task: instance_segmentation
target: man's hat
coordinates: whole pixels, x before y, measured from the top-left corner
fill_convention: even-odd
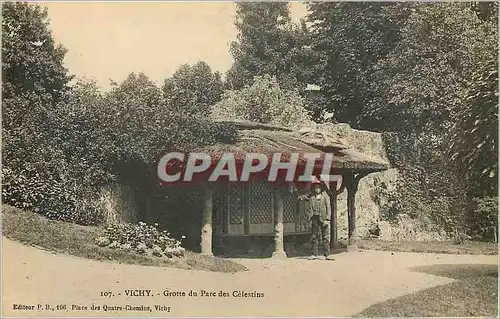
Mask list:
[[[311,184],[312,186],[316,185],[320,185],[324,183],[323,182],[315,176],[312,176],[312,180]]]

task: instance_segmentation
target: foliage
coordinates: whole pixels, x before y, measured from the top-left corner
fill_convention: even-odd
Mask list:
[[[161,152],[175,145],[183,145],[192,143],[203,145],[214,143],[219,139],[230,138],[235,134],[235,128],[219,125],[214,125],[203,118],[201,114],[186,114],[182,112],[178,112],[164,104],[161,90],[142,73],[138,75],[131,73],[124,82],[116,86],[105,97],[105,102],[107,106],[108,122],[114,134],[113,138],[117,144],[119,152],[118,156],[122,162],[137,161],[147,164],[152,164]]]
[[[321,89],[323,108],[334,112],[334,116],[341,122],[349,123],[353,127],[366,127],[366,123],[361,123],[360,116],[369,101],[376,92],[372,92],[374,83],[373,74],[376,63],[387,55],[396,45],[399,39],[399,31],[400,25],[407,15],[406,9],[410,4],[392,3],[377,3],[329,2],[315,2],[308,5],[309,12],[307,19],[310,25],[310,31],[312,39],[312,60],[314,64],[310,82],[319,85]]]
[[[2,167],[2,191],[3,203],[25,209],[31,209],[52,218],[63,220],[70,220],[74,217],[72,207],[74,207],[74,194],[66,191],[64,183],[60,181],[47,180],[43,178],[35,171],[24,170],[16,172],[6,167]]]
[[[493,196],[497,193],[498,149],[497,151],[498,135],[498,66],[497,60],[491,60],[476,71],[468,84],[471,88],[467,102],[463,107],[452,113],[453,123],[449,137],[450,141],[449,154],[453,162],[468,176],[468,180],[476,182],[469,186],[469,193],[474,196]]]
[[[467,81],[482,62],[496,56],[496,25],[492,19],[482,20],[468,3],[430,3],[340,3],[313,3],[309,5],[310,13],[308,17],[311,28],[314,68],[312,82],[320,86],[325,108],[332,111],[339,121],[348,123],[355,127],[380,131],[404,131],[408,133],[437,132],[440,136],[448,128],[450,111],[464,104],[469,85]]]
[[[171,258],[172,256],[181,257],[184,255],[185,251],[180,242],[168,236],[171,235],[165,231],[160,231],[156,228],[157,224],[149,226],[140,221],[138,225],[122,223],[123,224],[115,224],[107,226],[105,230],[105,235],[96,239],[98,246],[107,246],[113,248],[128,250],[134,250],[138,253],[146,253],[148,249],[151,250],[152,254],[159,257],[164,256]]]
[[[235,91],[229,91],[224,94],[223,100],[214,106],[212,112],[213,116],[224,119],[233,119],[244,120],[293,127],[299,127],[311,120],[305,108],[305,102],[300,96],[297,91],[289,91],[281,89],[276,78],[267,75],[262,77],[257,77],[253,85],[244,87],[243,89]]]
[[[498,2],[485,2],[473,1],[475,2],[470,2],[468,3],[470,7],[478,16],[482,21],[496,22],[496,21],[498,17]]]
[[[96,162],[101,164],[104,171],[103,176],[109,176],[108,181],[103,181],[103,185],[116,179],[123,184],[131,186],[134,190],[134,200],[137,204],[139,213],[145,210],[145,198],[149,187],[153,186],[156,181],[153,167],[160,154],[176,145],[183,145],[193,143],[202,144],[209,144],[221,139],[231,139],[235,133],[235,129],[227,126],[211,124],[199,116],[178,113],[165,105],[161,91],[146,75],[132,73],[121,83],[116,83],[112,90],[102,96],[92,93],[98,99],[93,105],[89,105],[89,118],[94,124],[90,135],[85,136],[87,143],[97,146],[91,149],[87,148],[88,154],[82,154],[83,158],[95,158]],[[80,98],[80,103],[86,101]]]
[[[376,190],[388,200],[381,208],[381,218],[395,223],[401,214],[407,214],[412,218],[426,226],[425,231],[432,232],[443,230],[451,237],[460,242],[470,239],[492,241],[498,220],[497,199],[486,197],[482,199],[477,198],[470,201],[467,193],[471,186],[466,185],[467,180],[463,175],[457,174],[458,170],[454,166],[448,165],[447,150],[443,147],[429,146],[427,139],[416,139],[412,137],[407,137],[393,133],[383,135],[389,159],[393,167],[397,167],[402,178],[397,180],[394,190],[390,192],[380,189]]]
[[[494,241],[498,242],[498,197],[487,197],[483,198],[473,198],[470,208],[467,224],[470,230],[471,237],[477,240],[488,241]]]
[[[195,114],[205,116],[209,113],[210,107],[220,100],[223,92],[223,83],[219,72],[212,72],[210,66],[204,62],[199,62],[192,66],[186,64],[179,67],[173,75],[165,80],[162,89],[166,104],[168,108],[173,110],[177,113],[190,114]]]
[[[379,129],[400,131],[409,134],[414,134],[417,139],[425,139],[429,155],[436,157],[433,161],[442,163],[441,171],[447,171],[452,166],[457,176],[462,175],[468,192],[462,196],[483,196],[496,194],[497,190],[496,179],[492,178],[496,174],[497,151],[496,144],[498,139],[497,126],[497,76],[495,72],[497,65],[497,33],[496,21],[483,20],[465,3],[430,3],[412,7],[411,13],[400,30],[400,39],[397,46],[383,59],[378,62],[375,73],[375,86],[383,88],[368,105],[364,114],[371,120],[380,121]],[[432,175],[432,168],[423,165],[426,175]],[[442,187],[446,189],[450,185],[443,181]],[[445,161],[440,160],[438,156],[445,157]]]
[[[83,90],[78,83],[72,92],[63,96],[64,101],[53,105],[49,96],[44,100],[33,93],[27,93],[3,101],[3,136],[2,153],[3,165],[2,169],[3,195],[3,202],[24,209],[30,209],[54,219],[69,220],[83,224],[95,224],[101,221],[102,217],[96,203],[96,187],[112,179],[110,172],[107,151],[96,134],[95,129],[105,127],[98,119],[98,114],[92,109],[85,110],[86,107],[100,108]],[[19,114],[25,115],[21,120]]]
[[[463,178],[456,174],[456,170],[453,166],[447,165],[446,150],[430,144],[428,139],[424,138],[419,139],[413,136],[391,133],[393,134],[383,133],[383,137],[389,161],[393,167],[398,168],[401,178],[396,183],[394,190],[383,195],[388,199],[386,204],[381,207],[381,214],[384,219],[395,222],[399,214],[406,214],[415,219],[425,221],[429,231],[445,230],[450,237],[463,236],[466,232],[466,191]]]
[[[48,27],[47,12],[38,6],[22,2],[10,2],[3,5],[2,29],[4,34],[2,50],[3,93],[2,114],[2,201],[20,208],[32,209],[53,219],[70,220],[85,224],[97,223],[100,217],[97,211],[89,208],[92,198],[87,196],[93,192],[78,187],[82,181],[73,172],[79,165],[84,164],[84,158],[77,163],[74,156],[80,154],[77,149],[73,149],[81,131],[70,129],[76,114],[66,106],[69,88],[67,84],[70,79],[62,63],[65,53],[64,47],[56,46]],[[87,168],[81,168],[88,176]]]
[[[29,92],[4,100],[3,107],[2,148],[3,202],[22,208],[29,208],[50,218],[86,224],[97,224],[103,221],[103,210],[98,201],[101,186],[122,177],[122,173],[133,172],[136,176],[137,187],[147,180],[147,168],[143,164],[153,164],[155,155],[174,143],[212,143],[218,139],[231,139],[236,130],[220,125],[211,125],[200,119],[161,112],[165,109],[160,91],[144,76],[132,76],[104,97],[94,83],[90,81],[79,81],[63,97],[60,103],[53,103],[50,97]],[[123,163],[141,163],[134,167]]]
[[[106,122],[110,125],[112,135],[108,137],[116,142],[118,152],[117,156],[121,161],[134,160],[138,160],[147,161],[151,156],[151,152],[158,140],[153,139],[147,137],[152,135],[156,137],[159,129],[165,126],[170,120],[165,106],[164,105],[161,91],[147,76],[142,73],[138,74],[132,73],[120,84],[115,84],[111,91],[104,95],[104,101],[105,109],[103,110]]]
[[[372,121],[379,121],[378,129],[406,131],[429,135],[434,134],[441,135],[449,129],[453,122],[450,115],[453,111],[462,108],[466,103],[466,99],[470,85],[468,81],[483,61],[496,60],[497,33],[495,23],[483,22],[465,3],[430,3],[416,5],[411,8],[411,13],[399,30],[399,42],[383,59],[379,60],[375,68],[372,91],[376,92],[363,114]]]
[[[65,103],[59,106],[61,115],[60,121],[51,129],[58,137],[57,142],[70,166],[71,175],[77,178],[82,185],[92,186],[100,186],[115,180],[114,168],[116,161],[117,147],[115,137],[109,124],[109,114],[104,103],[103,96],[94,80],[80,79],[73,85]],[[80,159],[75,162],[75,158]]]
[[[230,50],[235,63],[227,73],[226,77],[227,87],[231,90],[236,90],[252,84],[255,76],[261,76],[268,74],[275,77],[282,88],[287,89],[298,89],[302,91],[306,85],[306,73],[309,56],[307,46],[308,40],[307,31],[303,22],[301,26],[296,25],[291,19],[288,2],[239,2],[237,6],[235,24],[238,31],[238,40],[231,43]]]
[[[385,142],[392,166],[399,168],[403,177],[390,197],[392,201],[381,210],[388,219],[395,219],[398,214],[406,213],[415,218],[424,217],[445,228],[449,234],[463,239],[467,237],[467,202],[473,196],[491,196],[497,192],[496,178],[497,147],[497,75],[495,71],[497,67],[497,4],[485,5],[465,3],[313,3],[309,5],[314,64],[314,83],[321,87],[320,95],[325,109],[333,111],[336,118],[355,127],[386,132],[398,132],[399,138]]]
[[[7,2],[2,4],[2,96],[7,99],[19,94],[29,91],[38,94],[49,94],[56,102],[60,99],[67,88],[67,84],[71,78],[64,67],[63,62],[66,51],[61,45],[56,46],[51,34],[46,10],[35,4],[30,4],[26,2]]]

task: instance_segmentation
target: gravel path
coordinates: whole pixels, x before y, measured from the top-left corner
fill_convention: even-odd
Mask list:
[[[410,271],[412,267],[437,264],[497,264],[497,256],[455,255],[411,253],[398,253],[371,251],[338,254],[334,261],[314,261],[292,258],[284,260],[260,259],[239,259],[235,260],[248,267],[250,271],[230,274],[130,265],[93,261],[66,255],[56,254],[20,244],[4,237],[2,246],[3,290],[3,304],[2,315],[7,316],[134,316],[175,316],[350,316],[375,303],[434,286],[449,283],[452,279]],[[39,311],[29,310],[13,310],[14,304],[47,307],[56,309]],[[125,289],[141,289],[150,290],[150,296],[128,297]],[[166,289],[170,292],[185,293],[185,297],[163,296]],[[202,290],[215,293],[216,297],[199,295]],[[144,306],[144,310],[126,310],[128,306]],[[101,292],[110,291],[115,295],[111,298],[101,296]],[[66,305],[69,311],[57,310],[56,305]],[[76,310],[79,306],[88,306],[88,311]],[[217,296],[220,291],[228,293],[228,297]],[[238,291],[246,292],[248,297],[240,297]],[[189,296],[190,290],[197,292],[199,296]],[[99,306],[100,310],[90,310],[92,305]],[[124,308],[121,310],[112,310],[112,306]],[[164,306],[162,310],[155,310],[155,306]],[[110,308],[104,312],[104,304]]]

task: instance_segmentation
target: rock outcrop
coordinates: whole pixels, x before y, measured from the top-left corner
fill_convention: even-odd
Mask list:
[[[385,204],[386,200],[381,194],[381,188],[389,192],[393,190],[396,181],[399,177],[398,169],[390,168],[385,171],[373,173],[361,179],[356,197],[357,233],[360,238],[367,237],[372,233],[375,234],[379,233],[379,238],[390,240],[392,232],[391,227],[387,222],[381,221],[380,208]],[[353,149],[376,160],[388,161],[381,133],[353,129],[347,124],[328,124],[316,125],[315,130],[326,132],[333,143],[340,144]],[[339,239],[347,239],[347,192],[345,191],[337,197],[337,208]]]
[[[137,207],[133,190],[129,187],[123,184],[117,183],[118,184],[109,185],[101,189],[100,203],[106,218],[104,218],[106,223],[128,222],[132,223],[137,221]]]

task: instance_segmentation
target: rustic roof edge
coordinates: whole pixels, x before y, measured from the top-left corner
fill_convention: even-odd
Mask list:
[[[231,124],[236,126],[237,128],[242,129],[258,129],[265,130],[278,131],[293,132],[294,130],[290,128],[276,125],[260,123],[248,121],[238,120],[214,120],[214,122],[221,123]]]
[[[390,165],[387,161],[377,156],[371,156],[363,153],[353,148],[346,149],[340,150],[338,151],[344,155],[344,156],[348,156],[350,159],[349,163],[345,163],[346,167],[354,169],[369,170],[374,172],[377,171],[381,171],[389,169]]]

